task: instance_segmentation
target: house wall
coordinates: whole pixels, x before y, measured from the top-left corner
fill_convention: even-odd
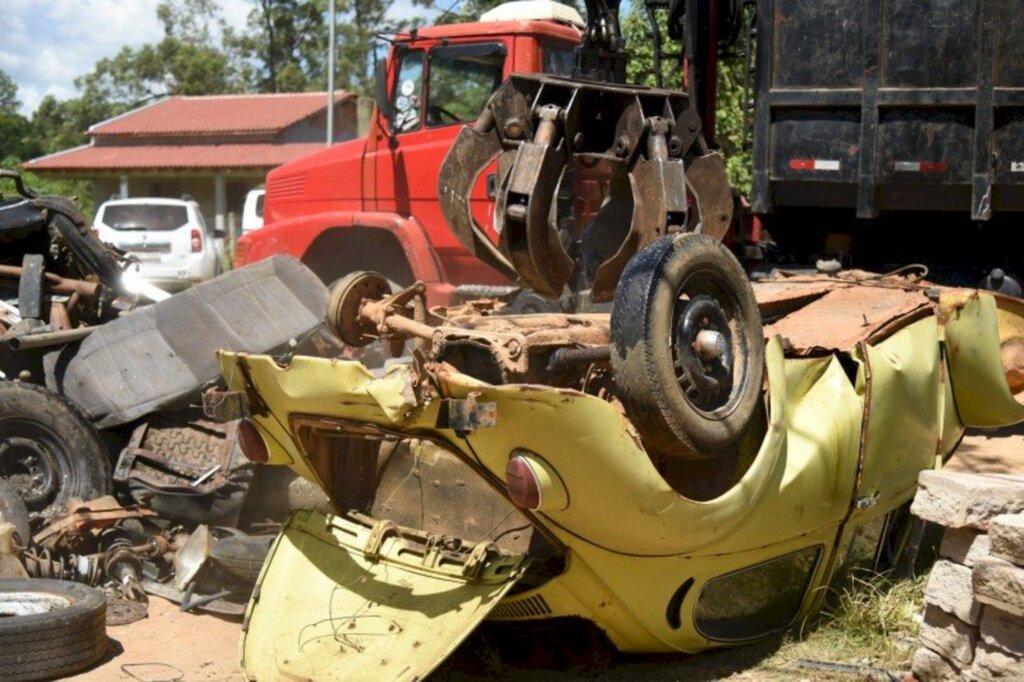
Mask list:
[[[289,143],[310,142],[321,142],[325,140],[326,134],[326,110],[286,129],[280,137],[281,142]],[[339,142],[349,140],[357,137],[359,130],[357,107],[357,100],[354,96],[336,103],[334,127],[334,141]]]

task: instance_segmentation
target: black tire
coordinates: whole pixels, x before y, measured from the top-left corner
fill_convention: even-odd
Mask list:
[[[97,432],[73,406],[59,396],[43,388],[26,383],[1,381],[0,386],[0,477],[16,490],[30,512],[39,512],[52,505],[61,505],[73,496],[87,500],[109,493],[111,489],[110,465],[107,451]]]
[[[27,547],[31,537],[29,515],[27,508],[15,489],[4,481],[0,479],[0,521],[10,523],[15,527],[18,542],[21,547]]]
[[[214,545],[210,554],[212,561],[243,582],[250,585],[255,584],[275,536],[269,535],[250,536],[246,535],[239,535],[220,539]]]
[[[662,238],[639,252],[627,265],[616,290],[611,319],[612,348],[611,361],[620,399],[649,452],[666,457],[697,458],[713,457],[730,450],[753,424],[761,396],[764,367],[764,341],[760,315],[752,289],[740,264],[722,244],[706,235],[690,233]],[[690,341],[705,330],[717,332],[716,358],[699,358]]]
[[[100,591],[82,584],[59,580],[39,579],[2,579],[0,583],[0,668],[4,680],[34,680],[53,679],[74,673],[98,661],[106,652],[105,599]]]

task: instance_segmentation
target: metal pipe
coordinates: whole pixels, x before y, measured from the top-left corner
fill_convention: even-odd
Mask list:
[[[91,298],[95,297],[101,285],[97,283],[67,278],[63,278],[56,274],[47,272],[43,274],[52,293],[69,295],[75,293]],[[15,266],[0,265],[0,277],[7,278],[20,279],[24,272],[23,268]]]
[[[551,372],[565,370],[574,366],[591,364],[610,361],[611,349],[609,345],[580,348],[572,348],[564,347],[556,350],[550,355],[546,371]]]
[[[336,13],[335,0],[329,0],[328,8],[329,18],[328,57],[328,97],[326,142],[327,146],[332,146],[334,135],[334,112],[335,86],[334,82],[335,68],[336,36],[335,38]]]
[[[23,335],[14,337],[7,340],[8,346],[15,351],[27,350],[67,344],[84,339],[99,327],[93,326],[62,331]]]

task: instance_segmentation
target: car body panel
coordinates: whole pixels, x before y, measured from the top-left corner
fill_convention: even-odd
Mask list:
[[[394,533],[316,511],[302,511],[291,516],[270,551],[246,614],[241,645],[244,672],[249,680],[291,679],[295,680],[358,679],[421,680],[461,642],[505,595],[521,574],[522,557],[496,557],[471,571],[472,562],[458,562],[441,550],[417,554]]]
[[[443,365],[423,367],[437,393],[423,393],[410,366],[399,366],[380,379],[356,363],[297,357],[285,368],[266,357],[221,354],[220,361],[231,390],[259,397],[266,410],[251,417],[266,436],[273,463],[289,464],[304,476],[317,478],[293,426],[296,419],[313,416],[340,433],[425,439],[470,464],[500,489],[505,480],[505,466],[513,451],[527,450],[542,459],[564,486],[568,503],[528,514],[532,521],[562,543],[566,569],[535,588],[509,596],[491,617],[508,620],[575,616],[594,622],[621,651],[696,651],[766,635],[810,615],[833,579],[865,543],[864,529],[877,527],[911,498],[918,472],[941,465],[964,430],[958,414],[984,414],[992,400],[1012,399],[1000,368],[973,377],[979,359],[967,355],[967,392],[959,385],[963,348],[998,348],[1000,329],[992,296],[977,293],[961,311],[962,321],[948,327],[948,318],[921,288],[906,294],[924,303],[894,301],[895,316],[881,312],[857,339],[843,332],[841,342],[811,341],[796,352],[778,335],[766,344],[766,423],[756,455],[740,478],[726,492],[705,501],[686,498],[671,487],[645,451],[632,425],[613,403],[578,391],[539,385],[488,385]],[[785,561],[800,556],[802,576],[783,620],[752,634],[739,627],[737,636],[707,635],[708,614],[726,612],[725,605],[708,603],[725,579]],[[438,425],[444,404],[454,399],[489,405],[494,423],[460,433]],[[770,306],[804,299],[773,289]],[[953,333],[962,351],[945,354],[941,340]],[[836,331],[816,316],[823,338]],[[1000,415],[1010,424],[1022,417],[1007,409]]]

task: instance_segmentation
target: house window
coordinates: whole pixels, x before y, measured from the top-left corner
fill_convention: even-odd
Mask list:
[[[783,629],[790,625],[796,617],[805,598],[821,554],[821,546],[816,546],[745,568],[709,581],[702,589],[694,608],[695,629],[708,639],[724,641],[733,641],[757,638]]]

